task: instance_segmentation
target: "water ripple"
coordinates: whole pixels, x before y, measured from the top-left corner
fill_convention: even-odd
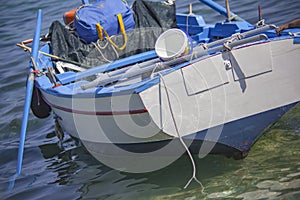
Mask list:
[[[286,199],[299,197],[299,179],[300,167],[299,154],[300,106],[298,105],[286,115],[268,131],[268,135],[262,137],[254,147],[247,158],[241,161],[236,161],[221,157],[213,156],[197,161],[198,173],[197,175],[206,188],[207,195],[201,195],[197,186],[193,184],[186,190],[181,190],[191,174],[188,158],[183,156],[175,164],[156,172],[145,174],[129,174],[116,171],[104,166],[97,161],[82,147],[76,145],[74,141],[66,136],[62,149],[55,135],[52,117],[42,120],[37,119],[30,113],[26,142],[22,175],[18,178],[14,190],[10,193],[5,193],[10,177],[15,173],[20,131],[25,93],[25,86],[29,56],[21,49],[16,47],[16,43],[33,37],[38,7],[43,9],[42,34],[47,33],[51,21],[56,20],[62,21],[62,13],[78,6],[81,0],[73,1],[64,1],[56,0],[48,1],[26,0],[1,1],[2,10],[0,14],[0,85],[1,91],[0,114],[0,199],[47,199],[51,195],[55,194],[55,199],[76,199],[80,198],[107,199],[209,199],[221,198],[230,199],[242,198],[246,199],[254,195],[258,198],[278,198]],[[263,16],[267,23],[274,23],[279,25],[300,16],[300,2],[296,0],[282,1],[268,0],[248,0],[244,1],[230,1],[231,10],[254,25],[258,21],[257,5],[261,4]],[[205,6],[196,5],[197,0],[177,0],[177,11],[189,13],[189,3],[194,3],[193,12],[203,14],[206,21],[211,23],[225,19]],[[225,0],[215,0],[223,6]]]

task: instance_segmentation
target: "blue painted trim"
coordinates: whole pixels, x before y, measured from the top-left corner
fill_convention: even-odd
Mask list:
[[[28,75],[26,93],[26,97],[24,107],[22,125],[20,136],[20,142],[19,146],[18,157],[17,174],[20,175],[22,167],[23,154],[25,141],[27,126],[28,122],[28,118],[32,96],[33,87],[34,81],[34,75],[35,74],[31,73]],[[40,41],[40,36],[42,17],[42,11],[39,9],[38,11],[36,28],[33,41],[32,53],[31,54],[34,62],[38,61],[38,53]],[[30,70],[30,72],[33,71],[34,67],[33,68],[33,63],[31,63]]]
[[[62,86],[55,88],[50,88],[44,87],[39,84],[38,86],[42,91],[46,93],[57,97],[68,98],[100,98],[114,96],[120,96],[125,95],[134,94],[138,93],[135,90],[140,87],[153,81],[153,79],[147,79],[147,80],[126,86],[116,87],[117,88],[99,87],[91,88],[85,91],[79,89],[78,86],[87,82],[81,81],[83,82],[76,82],[75,84],[71,84],[66,86]],[[47,81],[47,77],[43,80],[40,79],[45,77],[44,76],[38,78],[38,83]],[[72,93],[73,89],[80,92],[74,94]],[[47,84],[51,84],[49,81]]]
[[[222,15],[226,17],[227,19],[227,12],[226,8],[225,8],[211,0],[198,0],[201,2],[210,7],[214,10],[218,12]],[[239,18],[240,20],[245,21],[248,25],[252,26],[252,25],[234,13],[233,12],[229,12],[231,13],[231,16],[235,16]]]
[[[210,7],[214,10],[218,12],[222,15],[226,17],[227,17],[227,10],[225,8],[211,0],[198,0],[201,2]],[[235,15],[235,14],[231,12],[231,15]]]
[[[91,88],[84,91],[79,88],[80,85],[87,82],[82,81],[52,89],[51,87],[51,83],[45,79],[41,80],[40,81],[41,77],[38,77],[37,80],[41,86],[43,91],[56,96],[67,98],[78,97],[78,98],[93,97],[99,98],[104,97],[110,96],[125,95],[135,93],[139,93],[159,83],[159,78],[160,77],[156,76],[151,79],[149,78],[139,82],[125,86],[115,87],[117,88],[99,87]],[[204,56],[178,65],[166,70],[160,72],[163,76],[177,70],[185,67],[191,64],[210,57],[220,54],[220,52],[216,52],[209,55]],[[292,36],[282,36],[280,37],[272,38],[268,41],[283,39],[290,39]],[[77,73],[71,72],[66,72],[67,78],[70,76],[75,77]],[[73,95],[72,90],[77,87],[79,89],[75,90],[79,93]],[[259,42],[251,45],[260,44]],[[65,76],[64,74],[60,76]]]
[[[79,72],[73,75],[71,75],[67,77],[64,77],[59,81],[64,85],[80,79],[97,74],[98,73],[102,73],[108,71],[112,71],[110,70],[116,69],[120,67],[132,64],[146,60],[152,59],[156,57],[158,57],[153,49],[152,51],[150,51],[134,55],[133,55],[129,57],[118,60],[114,61],[116,62],[101,65],[87,70],[82,72]]]
[[[33,64],[31,61],[29,68],[29,74],[27,80],[26,91],[26,95],[24,105],[22,124],[20,134],[20,140],[18,152],[18,156],[16,173],[12,178],[10,182],[8,190],[10,191],[14,186],[15,180],[21,173],[24,149],[26,134],[28,122],[28,117],[29,115],[31,102],[34,83],[34,73],[30,73],[34,70]],[[37,15],[37,19],[35,32],[33,42],[32,50],[31,55],[35,64],[38,59],[38,53],[40,41],[40,35],[42,19],[42,13],[41,9],[39,9]]]
[[[293,43],[294,44],[300,44],[300,36],[296,36],[295,38],[294,36]]]
[[[85,4],[89,4],[89,0],[82,0],[82,4],[85,5]]]

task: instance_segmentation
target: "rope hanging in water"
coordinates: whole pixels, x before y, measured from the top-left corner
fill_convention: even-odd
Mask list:
[[[181,134],[180,136],[179,130],[176,123],[172,107],[171,108],[171,103],[169,94],[168,89],[165,82],[163,77],[159,71],[158,74],[160,77],[164,86],[166,93],[166,95],[170,112],[175,129],[177,135],[181,143],[185,149],[189,157],[192,164],[193,169],[193,173],[191,178],[190,179],[184,187],[185,190],[188,187],[192,180],[195,180],[201,187],[201,193],[204,194],[205,194],[204,189],[205,189],[201,182],[197,179],[196,174],[196,167],[195,162],[190,151],[187,146],[183,140]]]

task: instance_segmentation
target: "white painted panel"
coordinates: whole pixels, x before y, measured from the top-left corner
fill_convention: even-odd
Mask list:
[[[189,95],[200,93],[211,89],[222,85],[229,82],[228,81],[227,73],[225,67],[225,66],[222,62],[214,63],[218,61],[211,59],[206,59],[199,62],[195,63],[186,67],[182,69],[182,74],[184,81],[185,86],[188,94]]]
[[[234,80],[238,80],[248,78],[268,72],[272,71],[272,65],[271,54],[270,45],[269,43],[265,43],[263,44],[250,46],[250,47],[236,49],[230,52],[229,51],[230,56],[230,60],[233,67]]]
[[[254,60],[252,58],[247,61],[243,61],[247,67],[252,65],[259,66],[265,66],[265,72],[268,70],[267,66],[271,66],[272,73],[262,73],[264,70],[258,70],[256,75],[241,81],[234,81],[234,76],[230,70],[228,73],[229,83],[210,90],[192,95],[187,94],[183,79],[182,72],[174,72],[163,77],[165,84],[161,83],[161,95],[158,86],[153,87],[141,93],[142,100],[146,108],[152,108],[155,104],[157,108],[148,110],[153,120],[163,131],[171,136],[176,137],[176,130],[174,130],[174,121],[179,128],[179,133],[183,136],[240,119],[264,112],[269,110],[300,101],[300,81],[299,77],[300,69],[299,59],[300,51],[300,45],[293,44],[293,39],[288,40],[272,41],[270,44],[271,53],[267,52],[271,57],[272,61],[269,62],[266,58]],[[228,52],[221,53],[223,54],[208,58],[212,62],[217,66],[224,67],[224,61],[228,61],[230,57]],[[266,44],[260,44],[253,46],[244,47],[243,51],[248,48],[251,48],[250,53],[259,52],[261,47],[266,50]],[[170,104],[174,114],[175,121],[172,119],[170,112]],[[200,60],[197,66],[203,66],[206,60]],[[170,101],[166,97],[166,90],[169,90]],[[233,64],[226,67],[231,70]]]

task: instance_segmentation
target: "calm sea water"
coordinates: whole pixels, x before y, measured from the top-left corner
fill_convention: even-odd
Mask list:
[[[70,138],[65,139],[62,148],[55,135],[53,118],[39,120],[30,114],[30,117],[25,148],[22,174],[17,180],[14,188],[10,193],[6,192],[10,178],[15,172],[17,161],[17,156],[19,137],[25,93],[25,84],[29,55],[14,45],[18,42],[33,37],[37,8],[43,8],[43,19],[42,32],[46,34],[51,21],[57,19],[62,21],[62,13],[79,5],[80,0],[53,0],[49,1],[25,0],[1,1],[0,24],[0,90],[0,199],[184,199],[188,200],[201,199],[300,199],[300,104],[293,108],[274,125],[265,131],[265,133],[255,145],[246,159],[237,161],[220,156],[209,156],[201,160],[196,158],[197,176],[205,188],[205,194],[201,194],[199,184],[193,183],[186,189],[182,189],[191,176],[192,170],[189,159],[185,156],[166,168],[155,172],[143,174],[130,174],[110,169],[97,161],[81,147],[76,146]],[[243,1],[231,1],[231,10],[253,24],[257,22],[257,5],[261,4],[266,22],[279,25],[300,16],[300,0],[279,1],[275,0],[247,0]],[[206,21],[210,23],[223,19],[215,12],[211,12],[205,7],[194,5],[194,12],[203,14]],[[193,1],[177,0],[177,9],[181,12],[188,12],[188,4]],[[219,0],[217,2],[223,5],[225,1]]]

